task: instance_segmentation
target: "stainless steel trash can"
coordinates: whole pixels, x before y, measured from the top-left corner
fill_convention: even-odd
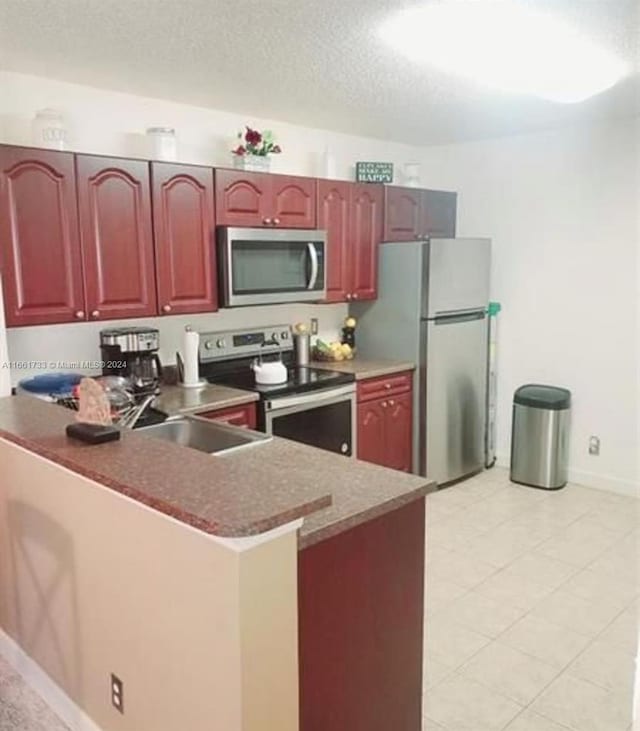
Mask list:
[[[568,477],[568,458],[571,394],[569,390],[552,386],[536,384],[528,384],[517,389],[514,395],[512,430],[510,479],[514,482],[529,486],[547,489],[559,489],[566,485]]]

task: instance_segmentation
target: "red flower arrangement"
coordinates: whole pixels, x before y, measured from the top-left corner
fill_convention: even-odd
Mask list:
[[[266,130],[262,133],[246,125],[246,131],[238,133],[239,145],[231,152],[237,156],[254,155],[264,157],[270,154],[278,154],[282,152],[280,146],[274,143],[274,139],[273,134],[270,130]]]

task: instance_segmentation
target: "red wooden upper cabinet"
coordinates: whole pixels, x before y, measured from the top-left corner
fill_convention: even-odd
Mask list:
[[[311,178],[280,175],[271,175],[270,211],[267,217],[271,219],[271,225],[278,227],[312,229],[316,228],[316,180]]]
[[[453,238],[456,234],[457,200],[457,194],[452,192],[428,190],[422,191],[420,229],[422,234],[426,236],[448,238]]]
[[[221,169],[216,171],[215,178],[217,221],[218,225],[250,227],[316,228],[316,180],[309,178]]]
[[[157,162],[152,162],[151,167],[155,255],[159,314],[197,313],[217,310],[217,293],[213,172],[212,168]]]
[[[264,173],[257,173],[223,169],[218,169],[215,173],[215,192],[217,221],[218,225],[234,226],[257,227],[271,224],[272,215],[269,210],[270,181],[272,176]]]
[[[155,286],[149,176],[149,164],[145,161],[78,155],[76,159],[80,228],[84,261],[86,298],[89,319],[113,319],[148,316],[157,314],[157,303]]]
[[[7,146],[0,146],[0,267],[2,271],[7,325],[14,326],[60,323],[86,319],[85,311],[80,246],[76,209],[76,184],[73,155],[69,153]]]
[[[353,185],[352,193],[350,223],[351,227],[350,242],[351,300],[368,300],[375,299],[377,295],[378,267],[378,248],[383,236],[383,223],[384,193],[382,185],[362,183]]]
[[[421,238],[421,197],[422,191],[418,189],[395,186],[385,186],[385,206],[384,241],[409,241]]]
[[[351,291],[352,280],[350,266],[349,250],[350,250],[351,183],[326,180],[318,180],[318,202],[317,206],[318,228],[326,230],[327,234],[327,257],[328,267],[326,278],[328,302],[344,302]]]

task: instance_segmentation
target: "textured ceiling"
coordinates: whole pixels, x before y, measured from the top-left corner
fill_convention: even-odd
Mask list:
[[[409,63],[376,39],[378,22],[395,9],[418,2],[383,0],[0,0],[0,68],[313,126],[416,144],[429,144],[502,135],[589,120],[640,113],[640,89],[637,73],[611,90],[578,105],[564,105],[487,90],[445,74]],[[638,5],[636,0],[510,0],[551,10],[636,66],[638,38]]]

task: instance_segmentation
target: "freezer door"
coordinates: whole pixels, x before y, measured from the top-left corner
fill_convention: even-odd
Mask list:
[[[491,243],[490,239],[466,238],[455,239],[431,239],[429,246],[429,256],[425,258],[425,264],[422,312],[423,317],[432,318],[442,314],[486,308],[489,300],[491,253]]]
[[[425,321],[427,354],[426,363],[426,412],[424,441],[421,447],[426,475],[442,485],[482,469],[484,464],[484,441],[486,413],[487,352],[487,318],[483,311],[466,315],[447,317]]]

